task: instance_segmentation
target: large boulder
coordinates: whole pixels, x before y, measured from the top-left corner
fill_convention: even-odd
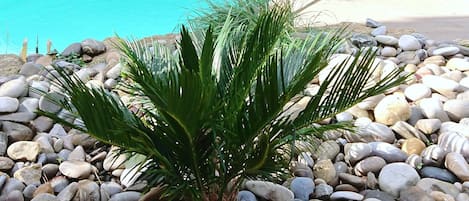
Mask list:
[[[20,70],[22,66],[24,63],[19,56],[12,54],[0,54],[0,76],[4,76],[17,74]]]

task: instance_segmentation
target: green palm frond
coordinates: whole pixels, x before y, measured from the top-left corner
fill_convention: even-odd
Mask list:
[[[274,5],[267,9],[261,8],[250,17],[256,20],[244,19],[245,15],[230,15],[201,31],[198,27],[182,27],[176,53],[156,43],[119,40],[117,44],[123,55],[125,68],[120,90],[133,98],[126,106],[114,93],[100,88],[90,88],[78,79],[59,69],[54,81],[65,90],[68,99],[59,103],[65,108],[78,116],[85,126],[69,124],[81,129],[105,143],[121,147],[125,153],[145,155],[145,159],[139,160],[139,167],[147,169],[142,177],[152,186],[158,186],[161,190],[163,200],[209,200],[214,197],[219,201],[238,188],[228,189],[228,185],[239,186],[244,179],[267,179],[280,182],[289,174],[288,166],[296,151],[305,150],[302,146],[318,142],[312,138],[333,129],[350,129],[350,124],[345,123],[317,126],[316,122],[342,111],[369,96],[380,93],[405,80],[397,70],[375,84],[367,84],[373,73],[373,52],[360,53],[356,59],[348,60],[334,68],[320,87],[319,93],[306,102],[305,108],[296,118],[292,118],[286,109],[303,90],[327,65],[330,57],[340,45],[345,32],[341,30],[327,34],[317,34],[307,39],[281,39],[288,36],[291,17],[290,6]],[[60,120],[55,114],[41,112],[41,114]],[[220,13],[236,13],[230,8]]]

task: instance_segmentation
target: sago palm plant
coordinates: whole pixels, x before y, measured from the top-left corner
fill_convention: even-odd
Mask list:
[[[262,12],[253,27],[244,26],[232,27],[232,19],[228,17],[218,34],[214,35],[210,27],[202,35],[182,27],[180,39],[176,54],[154,43],[151,48],[146,44],[120,40],[119,45],[125,61],[125,91],[136,99],[131,105],[139,110],[131,110],[113,93],[101,88],[88,87],[76,77],[68,76],[66,71],[58,69],[59,75],[55,81],[65,92],[69,99],[60,102],[62,106],[76,115],[84,124],[73,124],[59,118],[51,113],[41,113],[74,128],[81,129],[105,143],[118,146],[130,153],[138,153],[147,157],[142,163],[146,170],[141,178],[149,182],[150,186],[160,187],[160,200],[231,200],[245,179],[264,179],[276,182],[288,176],[289,163],[295,148],[295,141],[314,135],[315,131],[344,127],[340,125],[330,125],[323,128],[314,123],[333,116],[366,98],[381,93],[406,79],[399,76],[399,71],[392,72],[374,85],[366,84],[373,72],[373,54],[369,52],[359,55],[354,59],[340,64],[329,74],[316,95],[310,98],[295,119],[290,116],[288,105],[301,93],[305,86],[327,66],[328,59],[341,43],[341,33],[323,34],[307,40],[294,40],[290,43],[278,43],[288,25],[289,6],[274,6],[269,10]]]

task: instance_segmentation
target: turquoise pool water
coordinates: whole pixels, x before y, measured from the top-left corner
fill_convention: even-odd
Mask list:
[[[0,0],[0,54],[9,53],[19,54],[23,39],[28,37],[28,53],[34,53],[36,44],[36,37],[39,37],[39,52],[45,53],[47,40],[51,40],[54,48],[61,52],[69,43],[79,42],[86,38],[93,38],[102,40],[117,33],[122,37],[142,37],[173,32],[177,32],[176,27],[190,16],[195,8],[201,8],[204,4],[204,0]]]

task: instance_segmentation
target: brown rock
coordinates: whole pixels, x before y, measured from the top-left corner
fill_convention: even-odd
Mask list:
[[[12,54],[1,54],[0,57],[0,75],[3,76],[14,75],[18,73],[24,63],[19,56]]]
[[[328,160],[321,160],[316,163],[313,168],[313,171],[316,178],[320,178],[323,179],[329,184],[335,180],[337,176],[336,171],[333,164],[331,160],[327,159]]]
[[[445,165],[447,169],[448,169],[453,173],[460,179],[464,181],[469,181],[469,166],[464,158],[460,153],[452,152],[446,155]]]
[[[35,197],[40,194],[43,193],[54,194],[54,190],[49,182],[45,183],[41,185],[34,191],[33,196],[34,197]]]
[[[426,147],[426,145],[420,140],[416,138],[408,138],[410,139],[406,139],[402,145],[401,149],[406,153],[409,155],[414,154],[420,155],[420,154]]]
[[[40,64],[44,66],[47,66],[52,64],[52,60],[53,61],[55,56],[45,55],[46,56],[39,57],[36,61],[37,64]]]

